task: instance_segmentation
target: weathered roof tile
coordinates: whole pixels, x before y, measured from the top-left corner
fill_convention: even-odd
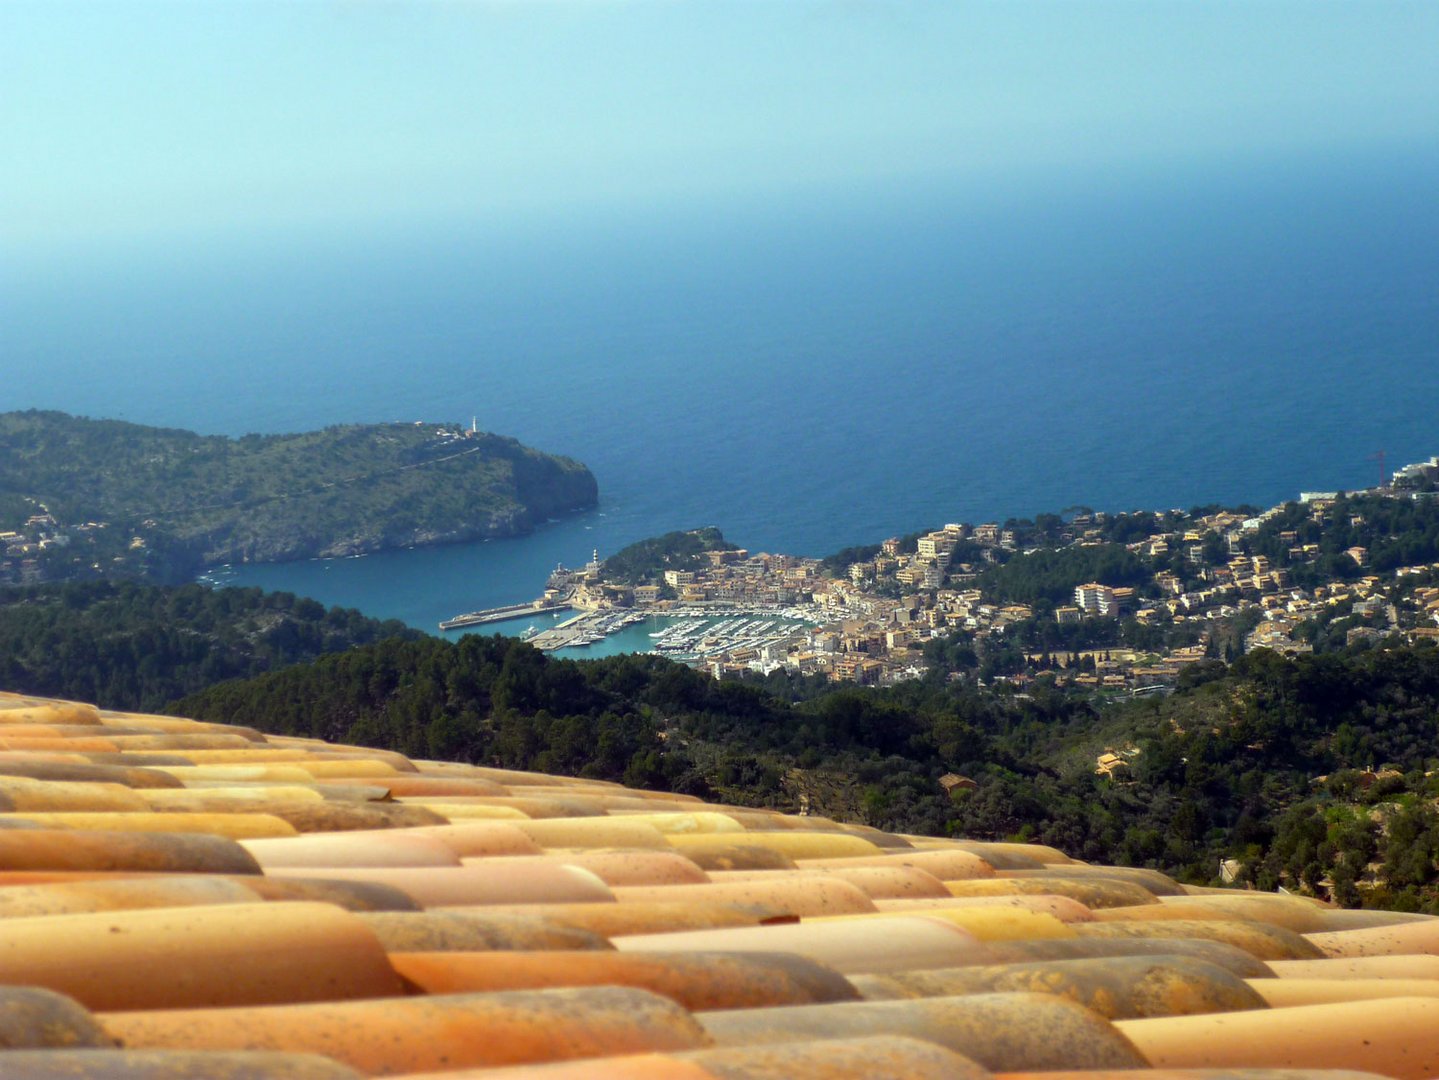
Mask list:
[[[375,935],[357,917],[327,903],[284,902],[159,908],[0,920],[0,968],[12,984],[41,986],[70,996],[96,1010],[176,1008],[210,1004],[246,1004],[379,996],[398,992],[400,985]]]
[[[576,866],[538,864],[518,870],[493,869],[484,865],[450,866],[329,867],[325,868],[276,866],[267,869],[267,875],[283,879],[291,877],[320,877],[335,880],[367,881],[390,885],[406,893],[425,907],[491,904],[613,902],[614,894],[596,875]]]
[[[380,1075],[474,1065],[495,1065],[598,1057],[643,1051],[697,1049],[711,1041],[694,1017],[670,999],[640,989],[609,987],[444,995],[237,1009],[192,1009],[104,1014],[100,1019],[106,1030],[130,1047],[145,1048],[299,1050],[324,1054],[367,1074]]]
[[[901,997],[930,997],[980,993],[1039,992],[1065,997],[1111,1020],[1262,1008],[1267,1004],[1257,985],[1288,980],[1255,980],[1255,988],[1222,967],[1184,956],[1159,956],[1057,961],[900,972],[885,976],[855,976],[856,987],[869,998],[868,986]],[[883,979],[881,985],[862,982],[866,978]]]
[[[339,1080],[357,1075],[742,1080],[924,1076],[1162,1080],[1354,1080],[1365,1068],[1395,1078],[1439,1073],[1439,918],[1343,910],[1301,898],[1182,885],[1152,870],[1092,865],[1045,846],[894,835],[834,820],[723,805],[607,783],[439,762],[220,725],[0,694],[0,980],[0,1076],[30,1078]]]
[[[233,874],[260,873],[259,865],[238,843],[225,837],[185,832],[142,832],[38,828],[14,830],[0,829],[0,866],[8,870],[74,870],[96,872],[131,871],[171,873],[188,872]]]
[[[605,985],[623,985],[649,990],[671,998],[691,1011],[857,1000],[859,995],[847,980],[827,967],[790,953],[643,952],[518,952],[394,953],[391,958],[396,971],[429,994]]]
[[[1119,1021],[1114,1024],[1157,1066],[1198,1067],[1257,1066],[1304,1069],[1342,1068],[1374,1071],[1403,1080],[1419,1080],[1439,1074],[1439,999],[1394,998],[1390,999],[1196,1016]]]
[[[365,921],[389,952],[462,952],[516,950],[613,950],[614,946],[604,935],[537,916],[482,909],[469,910],[435,910],[416,912],[375,912],[364,915]]]
[[[699,1019],[707,1032],[723,1045],[744,1045],[794,1041],[806,1038],[838,1038],[866,1034],[908,1035],[944,1046],[991,1069],[1094,1068],[1142,1068],[1149,1062],[1117,1028],[1093,1012],[1060,997],[1036,993],[1005,993],[890,1001],[872,1001],[740,1010],[702,1014]]]

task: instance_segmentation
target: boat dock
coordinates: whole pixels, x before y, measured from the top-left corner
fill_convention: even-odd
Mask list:
[[[441,630],[455,629],[502,621],[531,614],[548,612],[569,607],[568,603],[538,600],[520,604],[510,605],[462,614],[440,622],[438,625]]]
[[[662,631],[651,635],[655,640],[652,651],[692,665],[723,658],[754,659],[771,650],[782,649],[801,640],[805,634],[806,616],[795,609],[783,610],[760,609],[734,612],[719,620],[708,614],[694,615],[678,619]]]
[[[530,639],[530,644],[543,651],[551,651],[562,648],[595,644],[610,634],[626,627],[645,620],[648,616],[645,612],[633,610],[582,611],[575,617],[542,632]]]
[[[667,618],[670,624],[648,635],[653,640],[648,651],[693,665],[728,656],[750,657],[801,640],[806,625],[818,622],[816,612],[807,608],[760,605],[689,605],[657,608],[599,609],[580,607],[570,617],[543,627],[532,624],[518,637],[543,652],[597,644],[613,634],[656,616]],[[439,623],[441,630],[457,629],[577,608],[573,602],[542,599],[467,613]]]
[[[799,641],[813,617],[807,610],[757,607],[741,609],[619,609],[584,611],[562,623],[524,638],[536,648],[547,651],[595,644],[614,633],[656,616],[672,620],[668,626],[651,633],[651,652],[694,664],[735,652],[758,656],[762,650]]]

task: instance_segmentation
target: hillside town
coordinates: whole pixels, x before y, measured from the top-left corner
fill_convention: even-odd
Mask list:
[[[32,513],[22,522],[17,520],[14,527],[0,530],[0,585],[35,585],[55,577],[54,568],[61,563],[83,565],[94,577],[106,572],[137,572],[143,565],[147,546],[142,536],[119,537],[109,522],[61,523],[45,504],[30,499]]]
[[[1439,548],[1414,547],[1424,558],[1375,562],[1362,542],[1335,549],[1334,536],[1373,533],[1360,504],[1408,503],[1432,522],[1430,541],[1439,536],[1438,457],[1402,468],[1377,486],[1358,492],[1301,492],[1296,500],[1264,510],[1114,514],[1085,510],[1028,521],[957,523],[825,559],[735,549],[724,543],[657,568],[647,581],[613,580],[599,554],[577,572],[558,568],[537,604],[496,613],[578,609],[573,619],[535,634],[534,643],[545,650],[590,644],[649,615],[669,617],[669,631],[655,634],[654,650],[715,674],[782,671],[868,686],[922,677],[938,663],[950,678],[1025,687],[1036,681],[1128,693],[1161,692],[1197,663],[1232,659],[1258,646],[1289,654],[1379,642],[1391,636],[1439,641]],[[107,522],[63,523],[42,503],[33,500],[27,521],[0,534],[0,583],[36,584],[56,559],[87,564],[93,574],[140,572],[150,551],[143,535],[120,535]],[[1059,574],[1063,590],[1040,597],[1016,596],[1004,578],[1046,559],[1068,560]],[[1101,574],[1066,580],[1096,555],[1128,558],[1120,578]]]
[[[608,580],[598,555],[582,572],[558,571],[549,582],[545,600],[582,609],[577,625],[615,611],[684,617],[776,615],[798,620],[758,645],[738,618],[739,639],[727,642],[721,633],[679,657],[716,674],[780,670],[863,684],[885,684],[918,677],[931,667],[935,644],[968,642],[975,663],[948,676],[1025,686],[1037,680],[1130,693],[1162,691],[1196,663],[1233,658],[1259,646],[1288,654],[1313,651],[1317,637],[1339,647],[1382,640],[1391,635],[1439,640],[1439,560],[1375,568],[1364,545],[1347,546],[1335,567],[1321,539],[1366,525],[1356,499],[1405,501],[1435,516],[1439,457],[1401,469],[1379,486],[1359,493],[1303,492],[1296,501],[1265,510],[1122,515],[1086,511],[1044,522],[952,524],[910,538],[890,538],[837,569],[833,561],[732,549],[709,550],[638,585]],[[1145,572],[1130,582],[1079,579],[1058,601],[1020,602],[1007,596],[995,568],[1019,567],[1049,552],[1082,566],[1087,552],[1125,554]],[[1125,540],[1137,522],[1153,522],[1152,530]],[[541,644],[559,648],[575,639],[562,636]]]

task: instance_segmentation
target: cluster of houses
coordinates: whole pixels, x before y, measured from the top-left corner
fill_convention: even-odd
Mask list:
[[[1060,663],[1047,662],[1004,678],[1022,686],[1039,676],[1074,685],[1133,692],[1163,687],[1213,653],[1211,629],[1227,620],[1244,617],[1242,647],[1297,653],[1313,648],[1300,628],[1340,616],[1349,618],[1345,641],[1376,641],[1394,633],[1439,639],[1439,587],[1416,575],[1439,577],[1439,563],[1302,588],[1292,581],[1291,567],[1312,562],[1321,554],[1316,544],[1301,543],[1297,530],[1277,534],[1289,546],[1280,561],[1247,552],[1247,540],[1285,509],[1278,506],[1253,518],[1230,510],[1187,519],[1180,530],[1157,532],[1125,544],[1163,568],[1135,588],[1088,581],[1075,587],[1072,601],[1052,611],[1058,624],[1133,618],[1138,624],[1193,625],[1187,644],[1154,653],[1122,648],[1094,649]],[[733,670],[778,668],[873,685],[922,675],[926,642],[965,630],[981,642],[1035,616],[1030,606],[989,601],[974,584],[985,566],[1011,557],[1033,538],[994,523],[973,526],[952,523],[905,544],[897,537],[884,541],[874,556],[854,561],[839,577],[825,575],[816,560],[738,551],[709,553],[708,567],[666,573],[664,585],[634,587],[623,601],[638,605],[665,604],[666,589],[676,604],[802,607],[816,625],[793,636],[783,650],[708,661],[717,675]],[[1106,544],[1105,515],[1085,513],[1064,523],[1043,543],[1046,548]],[[1419,482],[1439,479],[1438,458],[1401,469],[1382,493],[1403,496]],[[1299,499],[1314,522],[1329,522],[1339,496],[1331,492],[1304,492]],[[1354,546],[1344,553],[1359,570],[1368,566],[1368,551]]]
[[[786,555],[761,554],[753,555],[743,549],[709,551],[704,553],[707,565],[695,569],[666,569],[658,582],[634,585],[604,581],[598,553],[582,571],[557,570],[546,584],[546,600],[562,598],[580,608],[669,607],[786,607],[808,602],[818,582],[822,580],[819,560]]]
[[[831,579],[827,587],[814,593],[814,603],[821,620],[784,659],[785,667],[800,674],[825,674],[832,680],[871,684],[916,677],[924,672],[923,646],[934,637],[944,636],[952,627],[963,624],[970,602],[979,600],[977,591],[964,600],[950,589],[895,598],[867,594],[847,582]]]
[[[107,522],[66,523],[59,520],[45,504],[35,502],[35,511],[23,523],[0,531],[0,585],[26,585],[39,584],[57,577],[98,577],[108,572],[125,573],[128,566],[141,560],[146,553],[146,541],[140,536],[127,537]],[[142,527],[153,527],[155,522],[146,520]]]
[[[0,584],[34,584],[45,580],[44,560],[47,554],[69,546],[75,536],[84,537],[104,528],[104,524],[92,522],[70,527],[62,527],[43,505],[18,528],[0,531]]]

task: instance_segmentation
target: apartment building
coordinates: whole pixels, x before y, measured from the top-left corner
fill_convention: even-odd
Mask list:
[[[1118,602],[1113,588],[1097,583],[1089,583],[1075,587],[1075,604],[1085,615],[1105,617],[1115,617],[1118,613]]]

